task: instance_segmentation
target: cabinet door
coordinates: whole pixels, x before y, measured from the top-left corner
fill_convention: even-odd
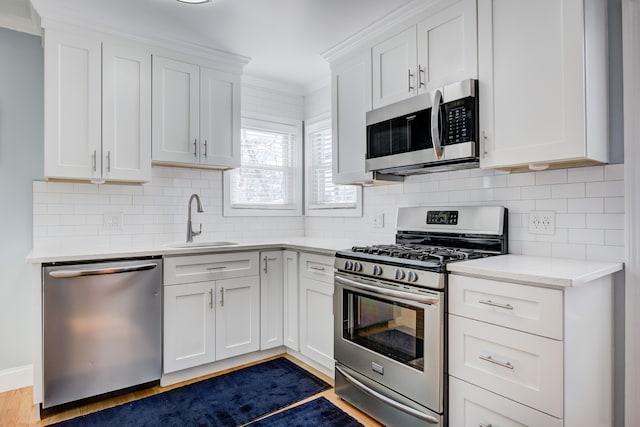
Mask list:
[[[421,22],[417,26],[418,72],[418,92],[423,93],[454,82],[469,78],[477,79],[477,41],[476,0],[462,0]]]
[[[338,64],[332,64],[332,153],[333,181],[337,184],[351,184],[372,181],[373,173],[365,171],[366,145],[366,111],[371,110],[371,59],[370,52],[366,52],[355,57],[350,61]]]
[[[299,313],[298,272],[298,253],[294,251],[283,251],[283,286],[284,294],[283,298],[284,304],[283,339],[286,346],[291,349],[297,351],[299,350]]]
[[[232,74],[205,68],[201,68],[200,75],[200,163],[223,168],[234,168],[240,166],[240,79],[239,75]]]
[[[283,251],[269,251],[260,253],[261,262],[260,285],[260,349],[264,350],[283,345]]]
[[[417,75],[416,27],[413,26],[406,30],[372,48],[373,109],[377,108],[417,95]]]
[[[300,349],[301,353],[329,369],[334,369],[333,316],[333,283],[327,283],[301,276],[300,281]]]
[[[170,163],[198,163],[199,109],[199,66],[172,60],[154,55],[153,59],[152,100],[152,157],[154,161]]]
[[[164,374],[212,362],[215,360],[214,333],[215,328],[214,301],[215,281],[198,283],[164,286]]]
[[[45,92],[45,129],[44,174],[46,178],[101,179],[101,42],[88,37],[74,36],[48,29],[45,38],[44,58],[45,76],[44,88]]]
[[[561,419],[555,418],[526,406],[450,376],[449,383],[449,412],[450,416],[449,425],[453,427],[499,426],[504,427],[542,426],[553,427],[562,427],[563,423]]]
[[[103,178],[110,180],[146,182],[151,180],[151,57],[150,53],[131,45],[118,45],[104,43],[103,48],[102,134]]]
[[[218,360],[243,354],[258,350],[260,345],[260,285],[258,276],[220,280],[216,282],[216,298],[217,302],[216,315],[216,359]]]
[[[585,87],[593,87],[586,84],[585,76],[591,75],[589,69],[585,70],[585,47],[589,39],[585,40],[585,23],[584,2],[572,0],[544,0],[532,2],[525,0],[478,0],[478,41],[480,109],[480,129],[484,142],[484,155],[481,159],[481,167],[504,168],[559,161],[574,161],[592,154],[606,162],[606,153],[586,153]],[[600,98],[604,124],[602,138],[606,149],[606,97]]]

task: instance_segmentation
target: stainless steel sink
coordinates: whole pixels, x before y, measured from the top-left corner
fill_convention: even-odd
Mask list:
[[[173,248],[200,248],[215,247],[235,245],[237,244],[236,242],[224,241],[205,241],[201,242],[179,243],[172,243],[167,245],[168,247]]]

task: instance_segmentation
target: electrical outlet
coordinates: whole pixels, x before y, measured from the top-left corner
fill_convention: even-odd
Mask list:
[[[103,213],[103,229],[109,231],[122,230],[123,226],[123,212],[114,212],[112,213]]]
[[[381,214],[374,215],[373,220],[373,227],[376,228],[383,228],[384,226],[384,213],[379,213]]]
[[[555,211],[530,211],[529,214],[529,233],[534,234],[542,234],[551,235],[555,234]]]

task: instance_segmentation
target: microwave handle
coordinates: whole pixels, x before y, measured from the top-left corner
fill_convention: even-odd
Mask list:
[[[442,159],[442,148],[440,138],[439,118],[440,112],[440,107],[442,99],[442,93],[440,89],[436,89],[432,106],[431,119],[431,137],[433,146],[437,159],[440,160]]]

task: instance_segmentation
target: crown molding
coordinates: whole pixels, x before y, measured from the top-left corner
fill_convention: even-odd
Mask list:
[[[267,79],[259,76],[248,74],[243,74],[241,77],[241,82],[243,86],[250,86],[278,93],[282,93],[297,96],[304,96],[305,92],[303,87],[298,85]]]
[[[243,66],[249,63],[251,58],[191,41],[165,38],[161,36],[137,33],[123,30],[77,13],[68,11],[61,12],[47,7],[40,9],[41,25],[45,30],[49,28],[73,30],[92,33],[100,33],[110,36],[128,40],[155,47],[230,64]]]
[[[33,8],[34,7],[29,3],[29,17],[0,13],[0,26],[8,29],[38,36],[42,35],[39,16]]]
[[[396,27],[408,21],[436,5],[444,3],[445,0],[411,0],[382,18],[370,24],[346,39],[320,54],[327,62],[332,62],[349,52],[358,47],[364,47],[373,40]]]

